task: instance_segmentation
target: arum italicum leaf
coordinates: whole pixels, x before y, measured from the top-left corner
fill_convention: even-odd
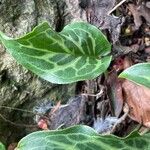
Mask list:
[[[149,141],[150,137],[150,133],[143,136],[140,136],[136,131],[125,138],[120,138],[112,135],[102,136],[101,136],[95,132],[92,128],[83,125],[79,125],[62,130],[48,131],[40,131],[30,134],[25,137],[19,142],[16,150],[149,150],[150,148],[150,143]]]
[[[5,150],[5,149],[4,145],[0,142],[0,150]]]
[[[145,86],[149,88],[150,88],[150,63],[140,63],[135,65],[134,65],[128,68],[122,72],[119,76],[119,77],[128,79],[129,80],[134,82]]]
[[[47,22],[45,22],[40,25],[36,27],[33,31],[27,34],[23,37],[15,39],[10,38],[6,36],[0,31],[0,39],[10,54],[21,64],[41,77],[53,83],[60,83],[58,84],[75,82],[81,80],[93,79],[102,73],[107,69],[109,65],[111,60],[111,56],[107,56],[110,52],[111,48],[110,44],[100,30],[93,26],[87,23],[82,22],[78,22],[67,25],[62,31],[58,33],[52,30],[49,26]]]

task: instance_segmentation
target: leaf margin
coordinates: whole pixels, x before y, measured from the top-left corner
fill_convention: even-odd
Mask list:
[[[136,69],[139,69],[138,66],[139,68],[140,66],[140,70],[144,65],[144,67],[148,65],[149,67],[149,73],[150,71],[150,63],[148,62],[144,62],[146,63],[140,63],[133,65],[130,67],[126,69],[122,72],[120,73],[118,77],[121,78],[127,79],[139,85],[142,85],[148,88],[150,88],[150,77],[148,78],[146,77],[145,79],[143,75],[141,76],[137,74],[136,75],[135,77],[134,74],[136,73],[133,73],[133,76],[131,71],[136,71]],[[136,79],[137,77],[137,81]]]
[[[92,72],[88,77],[88,75],[81,77],[79,78],[81,79],[76,79],[76,78],[72,80],[71,78],[69,81],[65,81],[64,79],[55,79],[55,75],[51,75],[51,73],[49,71],[49,76],[50,74],[52,78],[52,79],[47,77],[41,70],[41,73],[41,74],[36,72],[40,72],[39,70],[37,71],[33,71],[32,68],[33,70],[31,63],[30,65],[24,60],[19,59],[19,54],[13,54],[15,53],[9,50],[7,51],[20,63],[18,64],[22,64],[26,68],[30,70],[39,76],[53,83],[62,84],[66,84],[75,82],[84,80],[88,80],[96,78],[98,76],[105,71],[108,67],[111,61],[112,57],[113,56],[106,56],[107,60],[107,63],[104,65],[101,65],[101,68],[104,68],[100,70],[99,73],[95,71],[95,76]],[[36,30],[40,28],[40,26],[44,25],[48,27],[46,28],[50,28],[49,24],[46,22],[44,22],[42,23],[36,27],[30,32],[23,36],[19,38],[13,38],[15,39],[7,37],[6,35],[1,32],[0,33],[0,38],[3,44],[5,42],[2,40],[11,40],[13,41],[22,39],[29,36],[30,37],[32,33],[36,31]],[[102,53],[102,57],[104,54],[104,56],[110,53],[111,51],[111,45],[106,38],[106,37],[99,29],[99,31],[103,37],[106,41],[108,45],[106,53],[103,54],[103,51]],[[89,24],[89,26],[90,26],[96,30],[98,30],[95,26]],[[72,25],[70,24],[68,24],[68,25],[64,27],[64,29],[68,29],[66,28]],[[11,46],[8,44],[10,48],[11,50]],[[80,23],[82,22],[78,22],[76,23]],[[35,70],[36,70],[35,66],[34,69]],[[84,22],[83,22],[81,23],[86,23]],[[100,59],[99,61],[101,61]],[[102,63],[103,64],[103,60]],[[101,71],[102,70],[104,71]]]

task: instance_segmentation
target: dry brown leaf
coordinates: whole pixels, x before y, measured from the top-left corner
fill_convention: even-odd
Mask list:
[[[146,87],[139,85],[136,84],[130,81],[126,80],[122,83],[124,94],[125,95],[124,99],[128,105],[129,107],[130,112],[129,113],[129,117],[134,120],[140,123],[141,124],[145,125],[145,126],[150,128],[150,89]]]
[[[117,74],[115,71],[113,73],[112,71],[109,75],[107,83],[108,81],[108,94],[111,102],[111,106],[113,110],[114,115],[117,117],[119,117],[120,114],[122,110],[123,106],[123,101],[122,88],[122,84],[120,80],[118,79]]]
[[[128,4],[128,8],[132,14],[134,18],[134,22],[137,29],[141,26],[142,23],[141,14],[138,10],[138,6],[137,6],[133,4]]]
[[[55,108],[57,108],[55,112],[48,115],[49,118],[48,123],[48,127],[51,131],[52,130],[59,128],[61,126],[65,127],[64,128],[74,125],[82,123],[86,120],[86,106],[87,96],[85,96],[81,95],[83,96],[78,96],[71,98],[67,104],[66,105],[62,105],[59,107],[58,103]]]
[[[121,24],[122,25],[124,21],[124,17],[120,16],[119,17],[112,15],[108,15],[108,12],[113,9],[113,8],[115,5],[116,0],[101,0],[97,1],[97,0],[95,1],[91,1],[91,6],[89,6],[90,11],[87,16],[89,22],[94,25],[103,30],[104,29],[108,29],[110,33],[112,41],[113,41],[113,43],[117,42],[120,35],[121,28]]]
[[[16,146],[17,148],[17,143],[12,143],[8,146],[7,150],[15,150]]]
[[[145,48],[145,52],[148,54],[150,54],[150,47],[146,47],[148,48]]]
[[[148,7],[147,8],[145,4],[141,4],[140,6],[132,4],[128,4],[128,8],[132,14],[134,18],[134,22],[137,29],[139,29],[139,28],[142,24],[142,18],[140,17],[144,17],[147,23],[149,24],[150,22],[150,14],[149,16],[150,12],[150,9]]]

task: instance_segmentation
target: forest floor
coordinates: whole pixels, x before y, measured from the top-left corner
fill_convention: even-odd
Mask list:
[[[45,104],[35,111],[38,113],[41,111],[41,108],[45,110],[45,115],[42,116],[36,115],[36,120],[39,128],[44,129],[50,129],[65,128],[72,125],[79,124],[85,124],[92,127],[96,130],[101,134],[114,134],[118,136],[125,136],[133,130],[138,127],[142,133],[143,132],[147,131],[150,126],[150,122],[147,122],[147,119],[150,120],[150,106],[147,105],[147,101],[150,100],[150,90],[143,86],[140,86],[127,80],[122,79],[118,78],[119,73],[125,69],[137,63],[146,62],[150,62],[150,2],[142,0],[127,0],[117,4],[113,1],[109,2],[109,0],[97,5],[89,4],[88,6],[81,3],[81,7],[87,12],[87,20],[92,24],[100,28],[105,33],[109,40],[112,44],[112,50],[113,60],[110,67],[106,73],[93,80],[87,81],[78,82],[76,88],[76,97],[71,98],[68,103],[64,105],[58,102],[53,106],[48,108]],[[13,149],[12,143],[9,150]]]
[[[149,114],[150,106],[146,106],[150,98],[150,90],[143,86],[140,86],[127,80],[122,79],[118,78],[119,73],[125,69],[135,64],[150,61],[150,2],[146,1],[122,1],[116,5],[114,1],[102,1],[97,4],[90,4],[87,6],[81,3],[81,7],[87,11],[87,20],[92,24],[103,30],[111,42],[112,44],[112,50],[113,60],[107,72],[99,77],[93,80],[88,81],[78,82],[76,88],[76,93],[77,97],[73,98],[69,101],[65,107],[59,103],[50,111],[49,116],[52,123],[49,125],[49,129],[55,129],[59,127],[67,127],[71,125],[80,124],[85,124],[91,126],[96,129],[99,133],[104,134],[108,134],[112,133],[120,136],[124,136],[130,133],[134,129],[141,126],[142,133],[144,132],[146,127],[148,127],[150,122],[147,122],[150,118]]]

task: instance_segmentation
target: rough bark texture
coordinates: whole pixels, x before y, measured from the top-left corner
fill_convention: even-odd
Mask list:
[[[0,0],[0,30],[12,37],[17,37],[22,35],[30,31],[39,23],[44,21],[48,21],[51,26],[57,31],[61,30],[65,24],[75,20],[86,20],[85,11],[80,8],[78,0]],[[27,109],[32,111],[33,107],[38,104],[48,99],[61,100],[65,101],[72,96],[75,90],[75,84],[67,85],[55,85],[47,82],[39,78],[35,75],[21,66],[7,53],[2,45],[0,45],[0,106],[4,105],[5,106],[21,108]],[[23,127],[17,127],[8,123],[1,115],[0,120],[0,141],[6,143],[15,142],[19,139],[25,134],[34,129]],[[0,112],[3,116],[9,120],[22,124],[29,123],[33,124],[33,119],[34,115],[29,114],[14,110],[3,108],[0,107]],[[20,137],[16,137],[18,132]]]

